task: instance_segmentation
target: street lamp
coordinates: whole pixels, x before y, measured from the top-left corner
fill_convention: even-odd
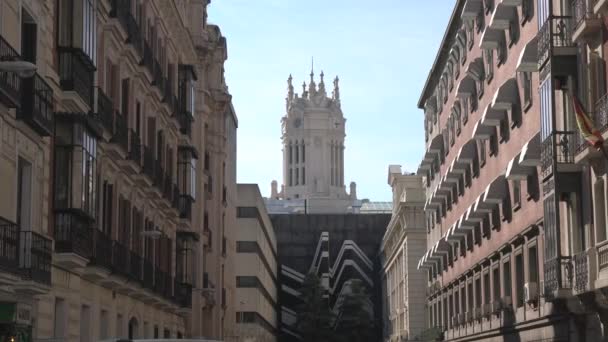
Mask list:
[[[0,71],[16,73],[19,77],[24,78],[28,78],[33,76],[37,70],[37,66],[34,64],[26,61],[18,60],[8,61],[4,61],[0,60]]]

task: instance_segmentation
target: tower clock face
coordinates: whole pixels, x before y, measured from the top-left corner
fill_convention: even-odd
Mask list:
[[[302,122],[302,120],[300,118],[296,118],[293,123],[293,124],[295,128],[299,128],[301,126]]]

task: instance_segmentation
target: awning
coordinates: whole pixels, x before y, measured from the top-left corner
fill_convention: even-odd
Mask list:
[[[474,211],[476,215],[487,214],[491,213],[496,207],[497,205],[493,203],[486,203],[484,202],[485,192],[479,195],[474,204]]]
[[[504,39],[504,34],[505,34],[503,30],[499,30],[488,27],[486,27],[482,34],[479,45],[481,49],[494,49],[498,48],[498,44]]]
[[[482,9],[482,0],[466,0],[466,2],[464,6],[463,5],[463,9],[461,17],[464,19],[475,19],[478,15],[479,13]]]
[[[419,175],[426,176],[431,169],[431,164],[429,163],[425,164],[421,163],[418,168],[416,174]]]
[[[481,124],[479,120],[475,125],[473,131],[472,138],[477,140],[482,139],[490,139],[495,133],[496,135],[496,128],[491,126],[488,126]]]
[[[477,145],[476,140],[470,139],[460,149],[456,158],[457,159],[457,163],[462,164],[471,164],[475,160],[477,153]]]
[[[465,231],[461,231],[457,229],[458,225],[458,221],[454,223],[448,232],[446,236],[446,241],[451,244],[460,242],[462,238],[466,237],[467,233]]]
[[[489,24],[489,27],[493,29],[506,30],[510,28],[511,22],[517,23],[517,8],[513,6],[509,5],[505,5],[504,2],[496,5]]]
[[[467,232],[466,231],[475,229],[477,222],[472,221],[467,218],[467,212],[466,212],[460,217],[459,221],[458,230]]]
[[[516,70],[519,72],[538,72],[538,42],[536,34],[524,47],[521,52],[518,61]]]
[[[522,149],[518,163],[523,166],[539,166],[541,157],[540,144],[540,132],[538,132],[531,140],[526,143]]]
[[[516,79],[514,78],[510,78],[503,82],[494,95],[492,103],[492,109],[497,110],[502,110],[504,111],[512,109],[513,105],[519,103],[519,92]]]
[[[475,81],[471,76],[467,74],[460,82],[458,85],[456,94],[459,96],[471,96],[472,94],[476,94],[476,85]]]
[[[431,142],[429,143],[428,152],[436,153],[439,154],[443,153],[444,149],[443,135],[441,134],[437,134],[436,136],[432,138]]]
[[[523,0],[498,0],[498,1],[497,5],[514,6],[521,6]]]
[[[508,188],[508,183],[505,175],[500,175],[494,179],[486,188],[484,197],[483,201],[486,203],[493,203],[498,204],[502,203],[505,198],[509,195]]]
[[[506,178],[509,180],[527,180],[528,176],[534,173],[537,167],[533,166],[527,166],[519,164],[519,161],[521,153],[518,153],[509,163],[507,167]]]
[[[464,170],[459,168],[455,168],[456,163],[456,159],[455,157],[450,165],[450,166],[447,171],[444,180],[444,182],[457,184],[464,173]]]
[[[474,78],[474,79],[478,81],[482,80],[484,73],[484,65],[483,58],[479,57],[470,62],[466,70],[467,74]]]
[[[503,110],[496,110],[492,108],[490,104],[488,104],[480,121],[481,125],[486,126],[493,127],[500,126],[503,121],[508,120],[507,112]]]

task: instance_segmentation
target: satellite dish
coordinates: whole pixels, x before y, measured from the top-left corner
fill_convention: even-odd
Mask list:
[[[0,61],[0,71],[12,72],[17,74],[19,77],[26,78],[33,77],[38,67],[34,64],[26,61]]]

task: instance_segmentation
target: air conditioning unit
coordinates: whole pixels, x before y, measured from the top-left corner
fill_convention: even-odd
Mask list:
[[[529,282],[524,284],[524,301],[527,303],[535,302],[538,298],[538,287],[536,282]]]

